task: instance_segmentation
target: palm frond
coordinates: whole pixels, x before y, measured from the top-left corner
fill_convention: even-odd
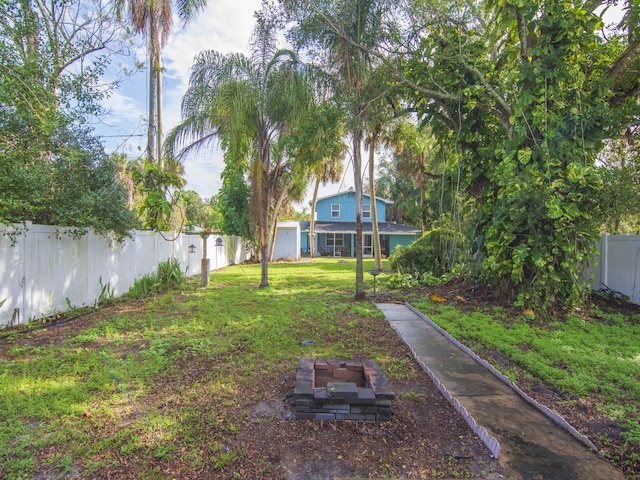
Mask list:
[[[251,60],[256,67],[257,71],[263,73],[268,72],[268,66],[277,51],[276,36],[277,32],[274,23],[268,20],[263,18],[257,21],[250,39],[250,44]]]
[[[207,4],[207,0],[176,0],[176,5],[179,17],[182,21],[184,25],[193,19],[197,13],[201,12],[205,8]]]

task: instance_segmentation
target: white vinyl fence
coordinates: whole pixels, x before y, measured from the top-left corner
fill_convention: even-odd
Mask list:
[[[112,239],[91,232],[76,238],[60,227],[26,224],[26,231],[22,225],[13,227],[0,225],[0,327],[29,321],[67,310],[69,305],[76,307],[94,305],[106,285],[115,297],[126,293],[136,280],[143,275],[156,272],[159,262],[175,257],[188,276],[200,275],[203,241],[199,235],[176,235],[170,232],[163,235],[148,231],[133,231],[132,236],[119,243]],[[247,255],[240,237],[212,235],[207,238],[207,253],[212,271],[245,260]],[[189,253],[189,245],[195,246],[195,253]],[[222,246],[216,246],[216,241],[222,237]]]
[[[631,302],[640,305],[640,235],[614,235],[604,234],[601,238],[598,247],[600,254],[596,256],[587,271],[587,275],[594,274],[594,279],[592,285],[592,290],[600,290],[606,288],[618,293],[628,296]]]

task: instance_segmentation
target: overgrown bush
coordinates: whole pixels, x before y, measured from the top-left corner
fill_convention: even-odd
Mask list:
[[[137,298],[150,296],[167,290],[183,288],[185,284],[185,276],[180,267],[178,260],[172,257],[165,261],[160,262],[156,274],[148,273],[137,279],[136,279],[126,295]]]
[[[436,276],[430,273],[417,273],[414,275],[407,273],[396,273],[391,275],[388,280],[388,285],[390,289],[400,289],[418,286],[435,286],[447,283],[458,276],[460,274],[455,267],[451,272],[445,273],[439,276]]]
[[[463,250],[459,236],[455,236],[452,231],[443,227],[439,227],[424,233],[421,237],[405,248],[398,247],[389,258],[391,267],[399,273],[424,274],[428,273],[434,276],[439,277],[451,271],[460,260],[460,255]]]

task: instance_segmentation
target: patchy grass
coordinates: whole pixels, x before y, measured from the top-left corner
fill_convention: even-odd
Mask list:
[[[473,296],[459,297],[458,286],[406,291],[402,294],[419,310],[500,370],[537,400],[561,413],[604,452],[609,460],[623,468],[629,478],[640,478],[640,349],[640,308],[624,311],[606,310],[595,307],[590,315],[564,317],[543,323],[501,306],[474,305]],[[430,298],[435,291],[446,301],[437,303]]]
[[[258,478],[262,479],[307,478],[314,472],[324,472],[327,479],[335,476],[472,477],[500,469],[458,415],[446,403],[371,302],[354,302],[354,261],[320,259],[312,263],[287,263],[270,265],[270,287],[259,290],[260,265],[241,265],[212,273],[210,287],[200,290],[192,280],[183,290],[120,303],[63,324],[3,337],[0,341],[0,478]],[[373,425],[362,422],[292,422],[286,396],[293,390],[297,361],[301,357],[377,359],[398,395],[392,421]],[[368,290],[372,290],[373,278],[365,274]],[[373,268],[373,262],[366,262],[365,270]]]

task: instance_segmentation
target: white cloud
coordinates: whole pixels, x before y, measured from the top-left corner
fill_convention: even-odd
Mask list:
[[[260,0],[216,0],[210,2],[204,11],[200,12],[192,22],[185,26],[177,19],[163,52],[164,73],[163,86],[163,129],[165,134],[181,121],[180,105],[188,84],[190,71],[195,55],[204,50],[215,50],[222,53],[237,52],[246,53],[250,36],[254,26],[254,12],[260,8]],[[96,132],[102,136],[108,152],[118,151],[126,153],[132,157],[142,155],[146,146],[146,126],[148,93],[147,80],[147,68],[138,72],[102,103],[108,114],[97,121]],[[220,175],[224,166],[222,151],[213,147],[185,159],[185,165],[187,184],[186,188],[195,190],[203,197],[209,197],[215,194],[221,185]],[[141,38],[138,46],[132,49],[133,57],[140,62],[145,62],[146,50]],[[115,78],[120,67],[114,65],[110,76]],[[122,60],[128,63],[134,62],[132,58]]]
[[[222,185],[221,175],[224,165],[222,152],[218,149],[211,148],[203,151],[196,155],[191,156],[185,163],[185,167],[187,184],[186,188],[198,192],[202,198],[209,198],[217,193]]]
[[[120,122],[128,124],[137,124],[141,119],[145,118],[146,102],[146,98],[135,98],[126,94],[122,91],[116,91],[107,98],[104,99],[100,102],[107,112],[110,118],[105,123],[115,125]],[[114,122],[108,121],[110,119],[116,120]]]
[[[192,22],[184,26],[177,19],[173,28],[173,33],[163,51],[164,66],[169,77],[179,81],[179,89],[184,93],[188,83],[190,69],[197,54],[204,50],[214,50],[225,54],[231,52],[239,52],[246,53],[249,40],[254,24],[254,13],[260,6],[260,0],[237,0],[235,1],[211,1],[205,10],[199,14]]]
[[[95,120],[96,133],[102,136],[107,152],[124,152],[130,156],[135,157],[141,154],[140,147],[145,145],[146,137],[146,98],[131,94],[137,89],[115,90],[108,98],[104,98],[100,102],[106,113]]]
[[[211,1],[206,9],[185,27],[178,20],[174,25],[172,34],[163,51],[163,61],[165,72],[163,99],[163,120],[166,133],[181,121],[180,109],[182,98],[187,89],[190,72],[195,56],[204,50],[214,50],[225,54],[232,52],[246,52],[249,40],[254,24],[254,13],[260,6],[260,0],[242,0],[228,1]],[[222,183],[220,176],[224,167],[223,155],[219,148],[212,146],[185,159],[185,174],[187,182],[186,188],[194,190],[204,198],[208,198],[217,193]]]
[[[254,25],[254,13],[260,6],[260,0],[242,0],[211,1],[204,11],[200,12],[194,20],[185,26],[176,18],[171,35],[162,53],[164,66],[163,119],[166,132],[181,121],[180,109],[182,98],[187,89],[191,68],[196,55],[205,50],[214,50],[225,54],[231,52],[246,52],[251,32]]]

